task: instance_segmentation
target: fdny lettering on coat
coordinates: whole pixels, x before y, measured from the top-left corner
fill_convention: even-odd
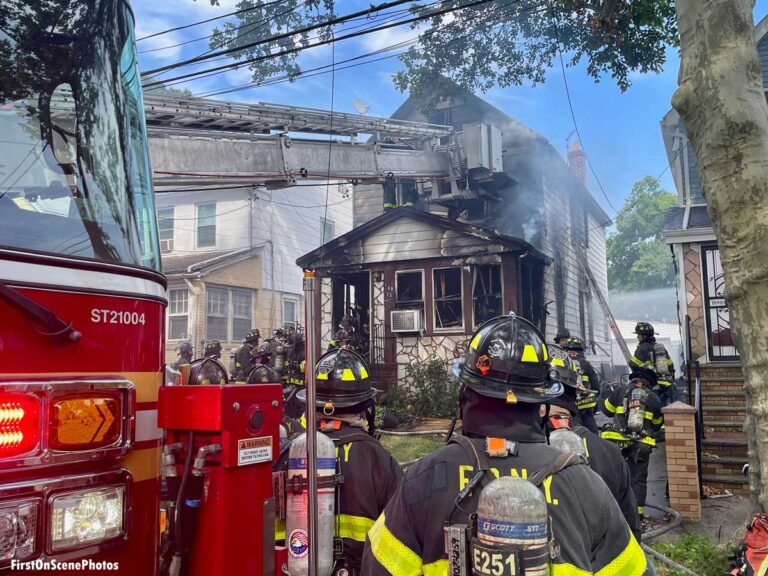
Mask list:
[[[474,467],[470,465],[459,465],[458,469],[459,475],[459,489],[462,490],[468,483],[474,473]],[[542,488],[547,503],[555,506],[559,505],[559,499],[552,497],[551,487],[553,476],[549,475],[542,483]],[[528,479],[528,469],[522,469],[510,468],[508,474],[504,475],[525,479]],[[494,467],[489,469],[496,479],[500,477],[500,470]]]

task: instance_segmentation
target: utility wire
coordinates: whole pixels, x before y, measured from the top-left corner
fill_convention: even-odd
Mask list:
[[[279,52],[247,59],[240,63],[226,65],[186,74],[162,81],[151,82],[143,86],[146,88],[162,84],[168,85],[173,82],[190,78],[217,71],[237,68],[245,64],[257,62],[286,55],[352,38],[365,35],[395,27],[422,21],[461,10],[493,2],[495,0],[477,0],[468,4],[457,7],[452,7],[436,11],[399,22],[391,23],[337,37],[307,46],[298,46]],[[145,74],[151,74],[151,71]]]
[[[162,35],[196,26],[231,16],[240,14],[258,9],[263,8],[286,1],[287,0],[272,0],[272,1],[252,7],[239,10],[218,16],[180,26],[168,29],[139,38],[136,41],[138,42]]]
[[[287,74],[270,78],[257,83],[251,82],[223,89],[197,93],[193,97],[206,98],[256,88],[294,81],[304,78],[308,78],[329,73],[330,64],[304,70],[294,74]],[[345,66],[337,66],[340,64],[353,62],[400,48],[404,48],[419,43],[421,38],[435,33],[442,28],[448,28],[452,23],[440,28],[427,30],[420,36],[384,47],[380,49],[337,61],[336,71],[343,70],[371,64],[401,56],[404,52],[389,55]],[[541,5],[532,5],[525,10],[525,17],[544,12],[547,7]],[[474,29],[464,34],[447,41],[448,45],[462,40],[474,34]],[[502,20],[492,25],[491,30],[508,22],[503,15],[498,15]],[[520,0],[514,0],[506,4],[508,8]],[[488,23],[487,19],[477,21],[476,25]]]
[[[251,23],[240,25],[234,29],[235,32],[240,31],[244,34],[249,34],[262,27],[267,23],[274,19],[293,11],[297,7],[292,7],[272,17],[263,18]],[[205,40],[212,40],[216,37],[222,35],[226,32],[221,31],[219,32],[210,34],[174,44],[151,49],[142,50],[137,53],[141,54],[150,53],[167,50],[178,47]],[[216,49],[211,49],[199,56],[210,54]],[[243,30],[248,27],[248,30]]]
[[[368,9],[329,19],[322,22],[313,24],[272,36],[236,47],[229,48],[212,53],[192,58],[144,72],[143,76],[153,75],[166,70],[173,69],[196,63],[216,57],[244,51],[254,47],[285,39],[318,29],[335,25],[366,14],[375,9],[379,10],[401,5],[413,1],[411,0],[395,0],[383,4],[372,6]]]
[[[593,166],[585,148],[580,133],[570,92],[562,50],[560,44],[560,35],[558,27],[558,20],[555,16],[554,8],[552,6],[552,13],[556,43],[566,94],[572,120],[576,134],[590,170],[594,177],[596,182],[609,206],[613,209],[614,213],[619,213],[610,200]]]

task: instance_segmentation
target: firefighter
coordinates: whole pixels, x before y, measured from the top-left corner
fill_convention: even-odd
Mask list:
[[[353,337],[354,331],[354,327],[353,318],[349,315],[345,314],[342,318],[337,331],[333,339],[329,341],[328,349],[329,351],[336,348],[346,348],[350,346],[350,342]]]
[[[235,382],[244,383],[255,365],[255,361],[253,357],[258,351],[259,347],[260,333],[258,329],[253,328],[245,335],[243,344],[238,350],[235,356],[235,369],[232,378]]]
[[[581,424],[576,403],[579,391],[583,388],[580,376],[567,353],[557,346],[549,346],[552,367],[559,373],[559,380],[564,386],[564,394],[549,401],[547,427],[550,432],[556,429],[567,428],[577,433],[582,439],[589,465],[604,481],[619,505],[626,521],[639,543],[641,532],[636,500],[632,487],[631,477],[627,463],[623,459],[621,450],[612,443],[593,433]]]
[[[479,495],[495,476],[512,476],[525,479],[536,479],[547,502],[551,531],[559,541],[559,554],[555,554],[549,574],[557,576],[606,572],[616,576],[642,575],[646,566],[646,559],[607,486],[578,456],[567,455],[547,445],[539,409],[541,405],[562,393],[563,386],[553,378],[543,338],[532,323],[512,315],[495,318],[481,325],[472,337],[464,364],[460,368],[461,389],[459,399],[463,417],[462,436],[454,436],[446,446],[419,460],[407,470],[404,480],[368,534],[361,573],[366,576],[380,575],[411,576],[450,573],[444,535],[448,525],[460,529],[477,509]],[[519,525],[512,518],[499,524],[501,531]],[[502,574],[515,573],[500,566]]]
[[[581,338],[569,336],[564,347],[578,371],[584,388],[578,393],[576,403],[582,424],[595,434],[600,434],[595,420],[594,413],[597,407],[600,387],[599,379],[596,371],[584,356],[585,344]]]
[[[554,343],[563,348],[564,348],[567,341],[571,336],[570,332],[567,328],[559,328],[554,338]]]
[[[673,361],[663,344],[656,342],[654,326],[647,322],[638,322],[634,330],[638,340],[638,345],[630,361],[633,367],[641,367],[650,369],[656,373],[658,387],[656,391],[664,406],[671,403],[675,400],[675,393],[674,378],[675,370]]]
[[[604,400],[603,411],[613,419],[613,425],[602,430],[601,437],[618,445],[629,467],[632,480],[632,486],[637,502],[638,512],[642,524],[646,525],[644,513],[647,491],[647,473],[651,454],[656,445],[656,438],[663,425],[662,407],[661,400],[652,390],[656,382],[656,372],[647,368],[635,368],[630,376],[630,383],[616,387],[609,397]]]
[[[368,368],[363,358],[352,350],[340,348],[328,352],[321,357],[316,366],[316,404],[319,429],[336,443],[339,474],[343,475],[343,483],[339,485],[336,510],[335,536],[342,539],[343,567],[352,575],[359,575],[365,536],[402,480],[403,474],[399,465],[389,453],[374,437],[375,399],[376,389],[370,384]],[[306,406],[306,389],[298,392],[298,400]]]
[[[206,343],[204,350],[204,357],[211,358],[218,360],[221,358],[222,347],[219,341],[215,340],[210,342]]]
[[[188,340],[182,340],[177,347],[177,354],[179,357],[179,359],[171,365],[173,369],[178,370],[180,366],[185,365],[191,364],[193,355],[193,348],[191,342]]]
[[[189,385],[222,385],[227,384],[227,372],[223,365],[215,359],[209,358],[200,358],[192,362],[190,368]]]

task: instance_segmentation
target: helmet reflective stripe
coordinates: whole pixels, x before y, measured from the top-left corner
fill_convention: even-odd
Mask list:
[[[353,381],[355,380],[355,376],[351,369],[347,368],[344,368],[342,374],[342,378],[340,378],[344,381]]]
[[[539,358],[533,346],[527,343],[524,348],[523,353],[521,358],[521,362],[530,362],[537,363],[539,362]]]

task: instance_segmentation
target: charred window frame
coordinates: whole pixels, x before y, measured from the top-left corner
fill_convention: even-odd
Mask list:
[[[463,301],[462,268],[436,268],[432,270],[433,282],[433,294],[434,330],[462,330],[464,326]]]
[[[406,270],[404,271],[396,271],[395,276],[395,303],[397,309],[424,309],[424,270]]]
[[[486,265],[476,265],[472,267],[472,291],[473,313],[473,323],[475,327],[495,317],[502,315],[503,299],[501,264],[488,264]]]

